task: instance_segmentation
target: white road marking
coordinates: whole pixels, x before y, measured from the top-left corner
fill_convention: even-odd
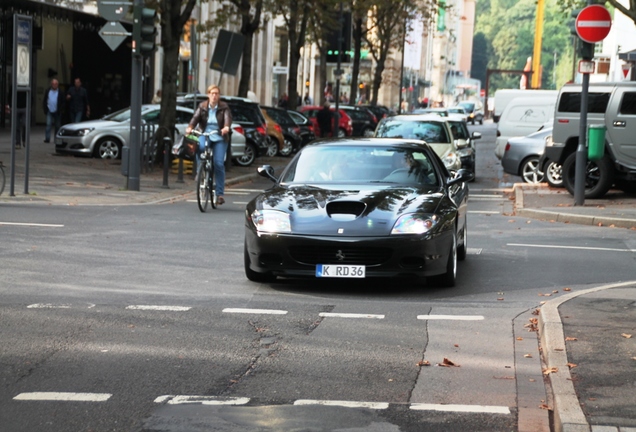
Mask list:
[[[474,255],[480,255],[483,249],[481,248],[467,248],[467,254]]]
[[[64,225],[62,224],[49,224],[29,223],[8,222],[1,222],[0,220],[0,225],[6,225],[21,226],[42,227],[52,227],[56,228],[60,227],[64,227]]]
[[[434,404],[418,403],[410,405],[410,409],[415,410],[443,411],[450,412],[470,412],[481,413],[504,414],[510,414],[510,407],[500,406],[465,405],[453,404]]]
[[[250,195],[250,192],[241,192],[239,191],[226,189],[226,195]]]
[[[389,407],[389,403],[373,402],[340,401],[322,400],[301,399],[296,401],[292,404],[296,406],[307,405],[339,406],[341,407],[354,408],[382,409],[386,409]]]
[[[250,398],[240,397],[223,397],[207,396],[185,395],[166,395],[157,397],[154,401],[156,403],[165,403],[173,405],[188,404],[217,405],[246,405],[250,400]]]
[[[483,195],[477,194],[470,194],[469,197],[469,201],[474,199],[478,201],[482,200],[486,201],[491,200],[508,200],[508,198],[501,195],[489,195],[481,194]]]
[[[231,202],[236,205],[247,205],[248,203],[249,202],[236,201]]]
[[[177,306],[171,306],[149,305],[131,305],[126,307],[126,309],[131,310],[142,310],[165,311],[187,311],[191,309],[191,307]]]
[[[510,243],[506,245],[508,246],[536,248],[543,248],[566,249],[586,250],[595,251],[602,251],[625,252],[636,252],[636,249],[627,249],[605,248],[594,247],[574,246],[548,245],[526,244],[520,244]]]
[[[319,313],[320,318],[321,317],[328,317],[351,318],[363,318],[380,319],[384,319],[385,315],[362,314],[348,313]]]
[[[484,316],[476,315],[418,315],[416,319],[423,320],[455,320],[466,321],[485,320]]]
[[[231,191],[243,192],[254,193],[259,193],[264,191],[261,189],[254,189],[236,188],[229,188],[226,190]]]
[[[240,308],[226,308],[221,311],[227,313],[248,313],[263,314],[284,315],[288,313],[287,311],[281,310],[258,309]]]
[[[71,307],[71,305],[61,304],[32,304],[27,306],[27,308],[32,308],[53,309],[57,309],[55,308],[63,309],[67,309]]]
[[[500,212],[498,211],[470,211],[469,209],[468,213],[471,214],[500,214]]]
[[[84,402],[103,402],[108,400],[113,394],[101,393],[82,393],[60,392],[30,392],[28,393],[22,393],[14,397],[13,400],[44,401],[61,401]]]

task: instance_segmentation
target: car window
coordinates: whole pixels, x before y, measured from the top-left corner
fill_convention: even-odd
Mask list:
[[[636,92],[625,92],[622,97],[619,113],[623,115],[636,115]]]
[[[130,118],[130,108],[127,108],[120,110],[108,115],[103,118],[105,120],[111,121],[120,122],[128,121]]]
[[[362,121],[366,121],[370,118],[367,114],[362,111],[358,110],[345,110],[346,113],[350,116],[352,120]]]
[[[146,122],[146,124],[158,124],[159,122],[160,114],[160,110],[153,110],[143,113],[142,114],[142,120]]]
[[[297,124],[302,125],[308,124],[309,122],[308,118],[303,115],[303,114],[296,112],[292,111],[288,111],[289,114]]]
[[[176,124],[188,124],[190,121],[193,115],[194,114],[186,111],[177,110],[176,115]]]
[[[353,183],[357,184],[378,183],[432,186],[440,184],[438,176],[425,150],[418,150],[393,147],[313,146],[305,148],[290,165],[281,180],[282,183],[314,183],[318,184],[327,183]]]
[[[469,139],[469,134],[467,128],[466,128],[464,123],[460,121],[454,121],[450,120],[449,123],[451,127],[452,132],[455,139]]]
[[[423,140],[429,143],[449,143],[450,139],[443,122],[438,122],[425,120],[413,121],[390,119],[380,125],[376,133],[376,137],[403,138]]]
[[[277,123],[282,126],[292,126],[296,124],[294,122],[286,111],[269,108],[264,108],[267,114]]]
[[[563,92],[560,98],[558,108],[558,112],[580,113],[581,109],[581,92]],[[605,113],[610,97],[610,92],[605,92],[601,93],[595,92],[590,92],[588,95],[588,113]]]

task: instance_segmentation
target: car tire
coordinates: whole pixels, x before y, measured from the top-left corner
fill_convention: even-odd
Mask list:
[[[544,177],[546,182],[552,187],[558,188],[562,188],[563,184],[562,165],[556,162],[548,160],[547,164],[545,165],[544,172]]]
[[[338,129],[337,137],[340,138],[345,138],[346,136],[346,132],[342,129]]]
[[[282,148],[278,150],[278,155],[282,156],[283,157],[289,157],[292,153],[294,149],[294,146],[291,140],[290,140],[286,138],[284,140],[284,144]]]
[[[521,163],[519,173],[520,176],[525,183],[534,184],[540,183],[544,181],[544,173],[539,170],[539,156],[532,156],[527,158]]]
[[[374,132],[373,130],[369,128],[365,128],[362,133],[362,136],[367,138],[372,137],[374,136]]]
[[[433,286],[444,287],[454,287],[456,282],[457,270],[458,251],[457,244],[457,240],[454,232],[452,238],[451,251],[450,251],[446,266],[446,273],[429,278],[429,280]]]
[[[255,282],[263,283],[272,282],[276,280],[276,276],[268,272],[266,273],[261,273],[251,270],[250,266],[250,262],[249,255],[247,250],[247,246],[245,243],[244,248],[244,266],[245,274],[248,280]]]
[[[238,157],[234,159],[235,163],[240,166],[247,167],[253,164],[256,158],[257,152],[256,147],[252,144],[248,143],[245,147],[243,156]]]
[[[99,140],[95,145],[94,149],[94,153],[95,157],[106,160],[111,159],[120,159],[122,151],[122,144],[117,139],[109,137],[104,137]]]
[[[597,161],[587,161],[585,172],[585,188],[584,197],[587,199],[593,199],[603,197],[611,187],[614,181],[614,170],[611,160],[606,154],[603,158]],[[575,178],[576,152],[572,152],[566,159],[563,165],[562,173],[564,186],[570,194],[574,195],[575,191]]]
[[[467,253],[468,238],[467,221],[465,217],[464,219],[464,226],[462,234],[463,241],[462,244],[457,247],[457,258],[459,261],[463,261],[466,259]]]
[[[270,157],[274,157],[278,154],[279,148],[278,141],[274,138],[270,136],[267,136],[266,139],[267,147],[266,152],[266,156]]]

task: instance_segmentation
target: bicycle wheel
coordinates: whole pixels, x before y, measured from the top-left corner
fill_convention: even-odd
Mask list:
[[[202,160],[199,165],[197,172],[196,180],[197,190],[197,200],[198,206],[201,212],[206,212],[207,207],[210,196],[208,185],[208,172],[205,166],[205,161]]]
[[[216,199],[217,199],[215,190],[214,181],[214,165],[212,161],[209,161],[210,166],[208,172],[209,177],[208,186],[208,190],[210,198],[211,205],[213,209],[217,209],[217,203]]]

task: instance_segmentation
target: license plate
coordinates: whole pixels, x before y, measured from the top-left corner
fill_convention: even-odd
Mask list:
[[[361,265],[322,265],[320,264],[316,266],[316,277],[352,278],[365,278],[365,266]]]

